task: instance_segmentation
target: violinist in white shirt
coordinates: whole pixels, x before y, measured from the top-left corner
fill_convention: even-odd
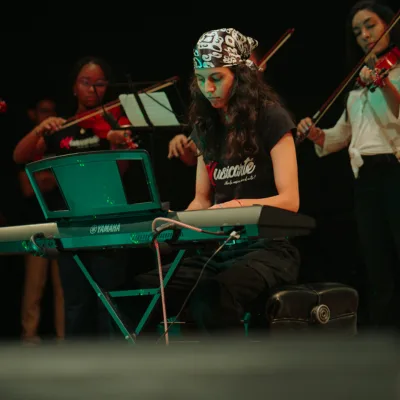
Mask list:
[[[297,126],[299,136],[307,134],[307,138],[314,142],[317,155],[321,157],[348,147],[351,165],[354,175],[355,214],[357,222],[360,242],[368,275],[368,285],[370,323],[373,328],[400,326],[400,315],[394,315],[398,308],[395,304],[394,297],[396,290],[396,274],[400,276],[400,81],[400,62],[398,62],[400,41],[400,24],[392,25],[394,14],[392,10],[371,0],[357,2],[351,10],[348,17],[348,52],[354,59],[353,68],[367,53],[374,61],[374,65],[367,64],[363,66],[357,78],[358,83],[350,90],[346,102],[346,108],[334,127],[322,129],[314,125],[310,118],[303,118]],[[376,68],[388,59],[394,60],[388,74],[380,76]]]

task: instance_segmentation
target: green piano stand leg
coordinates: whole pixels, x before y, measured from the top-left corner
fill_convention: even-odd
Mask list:
[[[87,279],[99,298],[102,302],[127,341],[133,344],[136,344],[136,336],[140,333],[151,314],[161,295],[161,291],[160,288],[150,289],[128,290],[107,292],[103,291],[93,279],[77,254],[75,254],[73,258]],[[145,295],[152,295],[153,297],[143,316],[138,324],[134,334],[130,333],[119,314],[117,308],[112,302],[112,298],[134,296],[142,296]],[[172,277],[181,261],[186,251],[184,250],[180,250],[170,267],[163,281],[164,289]]]
[[[119,314],[117,309],[111,300],[109,293],[103,291],[90,275],[88,271],[77,254],[76,253],[73,257],[75,261],[87,279],[99,298],[102,302],[118,327],[121,331],[127,341],[132,344],[135,344],[135,340],[134,336],[128,330],[124,324]]]
[[[160,288],[151,290],[147,290],[150,291],[155,292],[151,301],[143,316],[138,325],[135,331],[136,335],[139,335],[144,326],[151,314],[161,295],[161,291]],[[177,255],[164,278],[163,283],[163,287],[165,288],[175,272],[181,261],[186,251],[184,250],[180,250]]]

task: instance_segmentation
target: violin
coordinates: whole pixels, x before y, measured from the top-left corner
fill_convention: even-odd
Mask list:
[[[101,138],[107,138],[107,135],[110,130],[123,130],[125,126],[129,126],[129,120],[124,116],[121,117],[121,112],[119,108],[114,108],[109,111],[104,111],[103,114],[97,114],[88,118],[79,121],[77,125],[83,129],[91,129],[95,135]],[[132,141],[128,134],[124,138],[128,148],[133,149],[137,147]],[[119,119],[125,125],[121,126],[118,122]]]
[[[384,87],[386,78],[389,74],[390,70],[397,64],[400,58],[400,49],[393,45],[387,52],[376,60],[375,65],[371,68],[374,73],[374,78],[373,82],[367,85],[358,77],[357,79],[357,83],[359,87],[367,87],[371,92],[375,91],[377,87]]]

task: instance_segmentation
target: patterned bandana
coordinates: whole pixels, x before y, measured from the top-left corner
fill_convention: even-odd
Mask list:
[[[233,28],[224,28],[210,31],[203,34],[198,41],[194,50],[194,68],[199,69],[219,67],[228,67],[244,63],[251,68],[257,68],[253,62],[248,59],[253,51],[258,45],[258,41],[250,37],[245,36]]]

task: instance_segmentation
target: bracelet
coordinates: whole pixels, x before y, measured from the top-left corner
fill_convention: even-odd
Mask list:
[[[243,207],[243,205],[238,199],[234,199],[236,200],[237,203],[238,201],[239,206],[242,207]]]

